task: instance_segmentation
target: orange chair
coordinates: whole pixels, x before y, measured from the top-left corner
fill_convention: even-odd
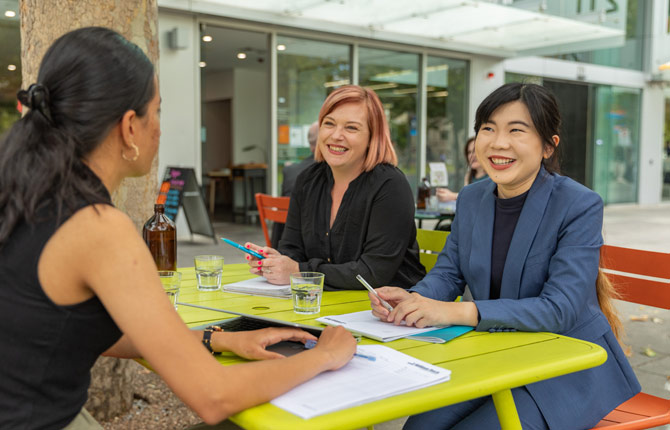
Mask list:
[[[260,219],[267,246],[272,246],[271,241],[266,222],[266,220],[270,220],[276,223],[280,223],[285,224],[288,212],[290,197],[275,197],[261,193],[256,193],[255,196]]]
[[[638,250],[605,245],[601,249],[601,265],[611,282],[615,285],[623,300],[635,303],[667,309],[670,309],[670,283],[661,282],[670,280],[670,254]],[[620,405],[597,424],[596,429],[623,430],[646,429],[670,423],[670,400],[643,393],[639,394]],[[640,278],[635,275],[641,275],[661,279],[661,281]],[[609,273],[611,269],[618,273]]]

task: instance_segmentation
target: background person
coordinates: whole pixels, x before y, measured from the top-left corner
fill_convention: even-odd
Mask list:
[[[91,368],[99,355],[134,358],[143,356],[181,399],[208,423],[217,423],[235,412],[268,401],[323,371],[339,368],[349,361],[355,351],[356,340],[345,330],[324,331],[315,349],[284,359],[264,347],[285,339],[303,341],[314,337],[300,330],[264,330],[234,333],[210,332],[209,348],[215,351],[227,350],[250,359],[278,358],[223,368],[203,345],[206,334],[189,330],[178,316],[163,289],[149,251],[129,217],[112,206],[110,195],[124,178],[147,174],[158,149],[160,134],[160,97],[153,65],[138,47],[111,30],[93,27],[72,31],[57,39],[44,56],[36,85],[18,93],[20,101],[31,110],[15,124],[0,145],[0,352],[0,428],[62,428],[81,421],[92,422],[87,428],[100,428],[82,408],[86,400]]]
[[[468,163],[468,169],[464,178],[464,186],[489,178],[486,172],[479,161],[477,159],[475,152],[475,137],[469,138],[464,147],[465,156]],[[441,187],[436,189],[436,194],[440,202],[456,201],[459,193],[451,191],[448,187]]]
[[[247,246],[265,253],[268,257],[260,261],[248,256],[252,272],[265,276],[271,283],[288,284],[290,274],[299,271],[314,271],[324,273],[326,286],[330,289],[364,289],[354,277],[360,273],[373,287],[390,283],[404,287],[410,287],[420,280],[425,272],[419,260],[414,219],[414,199],[405,175],[397,168],[397,158],[389,134],[389,129],[380,100],[373,91],[357,86],[349,85],[338,88],[327,97],[319,113],[319,131],[314,164],[300,174],[293,190],[285,230],[277,250],[248,243]]]
[[[512,393],[524,429],[567,429],[590,428],[617,406],[640,392],[640,386],[615,336],[621,325],[612,303],[613,288],[599,271],[599,253],[602,242],[603,202],[599,195],[576,182],[557,173],[557,147],[559,143],[560,115],[555,98],[546,88],[537,85],[513,83],[498,88],[483,101],[477,110],[475,124],[477,157],[492,180],[479,182],[462,189],[452,230],[435,266],[425,278],[409,291],[387,286],[376,291],[395,308],[388,313],[371,294],[373,313],[384,321],[419,326],[457,324],[474,326],[479,331],[511,331],[552,332],[596,343],[605,349],[609,358],[602,366],[513,389]],[[492,398],[488,396],[409,417],[405,429],[453,429],[500,428]],[[470,287],[474,301],[454,303],[453,299],[462,294],[465,283]]]

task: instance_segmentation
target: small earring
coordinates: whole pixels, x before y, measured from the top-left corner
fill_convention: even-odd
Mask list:
[[[133,143],[135,142],[131,142],[131,146],[133,149],[135,153],[133,158],[131,159],[130,159],[126,157],[124,152],[122,150],[122,158],[127,161],[132,162],[136,161],[138,159],[139,155],[139,148]]]

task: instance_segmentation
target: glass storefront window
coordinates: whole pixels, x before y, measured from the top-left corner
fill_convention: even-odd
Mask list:
[[[390,128],[391,139],[395,146],[398,158],[399,167],[407,176],[411,186],[415,190],[419,179],[417,168],[418,142],[418,115],[417,111],[419,55],[388,50],[359,47],[359,84],[375,91],[383,104]]]
[[[464,178],[468,167],[463,148],[468,138],[474,135],[474,131],[468,128],[466,124],[467,120],[467,61],[457,60],[438,57],[428,56],[426,73],[427,85],[427,109],[426,162],[442,162],[446,164],[448,175],[448,187],[456,192],[464,186]],[[426,173],[431,172],[426,165]]]
[[[0,136],[9,129],[14,122],[20,118],[20,114],[17,109],[17,103],[16,94],[20,88],[22,80],[21,73],[20,40],[20,28],[18,10],[18,2],[13,2],[9,1],[0,11],[0,45]]]
[[[647,1],[643,0],[611,0],[606,2],[602,1],[596,3],[592,1],[588,2],[577,2],[576,4],[583,8],[591,7],[593,13],[604,13],[607,17],[608,11],[619,11],[625,9],[625,41],[623,46],[561,55],[554,57],[567,60],[637,70],[643,70],[643,44],[648,30],[645,25],[645,21]]]
[[[297,162],[310,155],[307,133],[311,124],[318,120],[318,113],[326,97],[335,89],[351,82],[350,51],[349,45],[331,43],[284,36],[277,36],[277,68],[278,72],[277,83],[278,93],[277,108],[278,134],[277,165],[279,194],[283,177],[282,171],[284,164]]]
[[[597,85],[595,95],[595,117],[593,189],[598,192],[606,203],[637,202],[639,154],[639,132],[641,101],[641,91],[637,89],[609,86]]]

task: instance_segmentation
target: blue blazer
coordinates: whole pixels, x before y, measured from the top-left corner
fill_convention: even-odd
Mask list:
[[[599,195],[569,178],[549,173],[542,167],[529,192],[511,241],[503,272],[500,299],[489,301],[496,184],[489,179],[465,187],[459,194],[456,213],[451,232],[434,268],[411,290],[429,298],[450,301],[463,293],[465,285],[469,286],[481,318],[476,331],[506,331],[553,332],[595,343],[607,350],[608,360],[598,367],[528,385],[528,390],[552,429],[577,429],[590,428],[617,406],[640,391],[640,385],[599,306],[595,287],[599,264],[599,251],[603,241],[601,231],[602,227],[603,203]]]

